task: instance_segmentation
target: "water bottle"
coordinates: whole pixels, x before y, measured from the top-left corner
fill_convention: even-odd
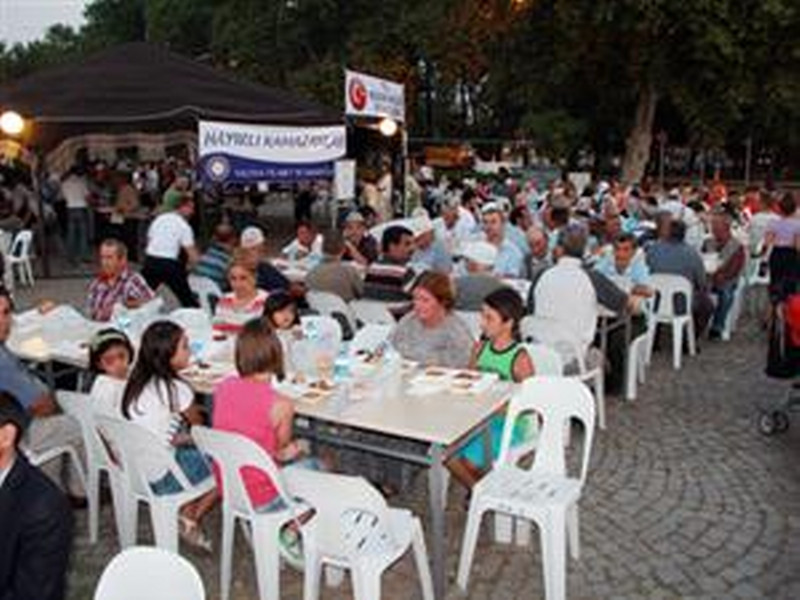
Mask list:
[[[342,344],[340,351],[334,362],[334,370],[333,375],[334,383],[341,384],[350,378],[350,359],[347,344]]]

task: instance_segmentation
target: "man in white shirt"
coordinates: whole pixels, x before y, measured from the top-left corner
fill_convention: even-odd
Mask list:
[[[458,197],[451,194],[442,201],[441,216],[433,220],[433,224],[437,237],[443,241],[448,252],[452,255],[456,255],[460,253],[461,246],[476,235],[476,223],[472,214],[462,206]]]
[[[198,307],[199,305],[189,286],[186,265],[181,256],[181,252],[185,253],[186,261],[190,267],[196,263],[199,257],[193,231],[188,221],[194,213],[194,198],[188,193],[181,197],[175,210],[163,213],[152,222],[148,230],[144,264],[142,273],[150,288],[155,291],[162,284],[166,284],[175,295],[183,307]]]
[[[61,184],[61,194],[65,201],[67,209],[67,248],[69,258],[75,261],[82,260],[91,260],[91,254],[89,245],[90,235],[89,209],[88,200],[90,193],[87,182],[80,169],[72,167]]]
[[[497,204],[490,202],[481,209],[485,239],[497,248],[497,256],[494,269],[494,274],[500,277],[520,278],[523,274],[524,256],[517,246],[506,238],[505,229],[505,216]]]
[[[322,256],[322,249],[323,237],[318,232],[312,223],[308,221],[299,221],[296,226],[296,238],[283,248],[281,252],[284,257],[290,260],[307,260],[315,264],[321,260]]]

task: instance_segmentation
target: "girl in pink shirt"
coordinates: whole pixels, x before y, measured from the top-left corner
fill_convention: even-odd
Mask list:
[[[283,377],[283,356],[280,342],[270,326],[261,319],[248,321],[243,327],[236,342],[235,359],[238,375],[229,378],[220,383],[214,391],[213,428],[238,433],[251,439],[263,448],[278,464],[288,462],[297,458],[301,452],[296,442],[292,441],[292,426],[294,411],[292,402],[274,390],[272,386],[273,376]],[[243,482],[255,509],[261,511],[280,507],[280,502],[274,485],[266,473],[255,468],[245,468],[242,472]],[[218,486],[222,483],[217,476]]]

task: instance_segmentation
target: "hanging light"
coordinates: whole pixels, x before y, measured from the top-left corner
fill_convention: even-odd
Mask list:
[[[387,137],[391,137],[395,135],[398,129],[398,125],[396,121],[392,118],[386,117],[381,120],[379,124],[379,130],[381,134]]]
[[[25,122],[22,116],[16,112],[12,111],[4,111],[0,116],[0,131],[10,136],[19,136],[23,131],[25,126]]]

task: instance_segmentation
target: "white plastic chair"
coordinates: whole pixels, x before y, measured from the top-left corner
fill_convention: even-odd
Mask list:
[[[280,562],[278,542],[280,529],[299,514],[295,502],[287,493],[280,471],[270,456],[251,439],[236,433],[217,430],[202,426],[195,426],[192,430],[193,439],[202,451],[213,457],[220,471],[222,482],[222,541],[221,564],[221,599],[227,600],[229,596],[234,543],[235,528],[237,519],[247,522],[251,527],[260,600],[278,600],[280,587]],[[271,512],[255,512],[241,477],[241,471],[243,467],[257,468],[270,478],[286,507]]]
[[[349,345],[349,351],[352,356],[361,351],[366,351],[371,352],[378,348],[381,344],[387,342],[394,328],[394,325],[380,324],[367,324],[358,331]]]
[[[724,341],[729,341],[733,333],[736,329],[738,321],[742,311],[744,301],[744,297],[747,285],[746,277],[743,274],[738,280],[734,294],[733,301],[726,316],[721,338]]]
[[[408,510],[389,508],[381,494],[363,478],[296,469],[284,472],[290,493],[308,503],[315,511],[314,517],[302,526],[304,545],[304,600],[315,600],[319,598],[319,585],[322,568],[326,565],[351,570],[355,600],[379,600],[381,596],[381,574],[396,562],[412,547],[421,582],[422,593],[424,600],[433,600],[433,587],[421,521]]]
[[[186,478],[170,450],[153,433],[141,426],[125,420],[96,415],[96,422],[103,436],[107,439],[118,454],[128,494],[123,506],[124,531],[125,535],[122,546],[127,547],[135,543],[138,529],[138,502],[146,502],[149,506],[157,546],[174,552],[178,551],[178,514],[181,507],[215,488],[212,476],[193,486]],[[156,495],[151,488],[149,478],[155,473],[172,473],[183,490],[174,494]]]
[[[554,349],[542,343],[526,343],[525,348],[533,363],[535,376],[562,376],[564,369],[563,360],[560,354]]]
[[[69,459],[71,467],[73,468],[84,491],[87,491],[87,483],[85,471],[79,457],[77,450],[71,445],[63,445],[61,446],[56,446],[40,452],[34,451],[27,447],[23,446],[22,450],[31,465],[38,467],[58,458],[65,456]]]
[[[108,476],[111,488],[114,513],[120,543],[125,539],[123,512],[122,506],[127,494],[120,468],[113,461],[108,450],[104,445],[96,426],[92,398],[87,394],[68,391],[58,391],[56,395],[57,402],[65,412],[76,420],[80,425],[87,462],[86,471],[87,489],[86,494],[88,503],[90,542],[94,544],[97,540],[100,498],[100,482],[103,472]]]
[[[338,354],[343,338],[341,326],[337,320],[330,316],[324,315],[305,315],[300,318],[302,331],[306,332],[311,329],[315,330],[318,344],[334,357]]]
[[[591,348],[587,352],[582,347],[581,343],[570,329],[566,327],[559,321],[533,315],[529,315],[522,319],[520,326],[521,334],[524,340],[538,342],[550,347],[560,354],[565,368],[572,364],[577,365],[577,374],[573,376],[583,382],[589,383],[593,389],[597,407],[597,425],[602,429],[606,428],[604,385],[604,357],[600,357],[600,353]]]
[[[475,340],[479,339],[481,335],[481,316],[479,311],[454,311],[456,315],[466,324],[470,333]]]
[[[169,313],[168,319],[182,327],[186,333],[190,343],[195,342],[205,345],[212,339],[213,331],[211,318],[208,315],[202,308],[178,308]]]
[[[214,302],[223,296],[223,292],[215,281],[207,277],[191,274],[188,277],[188,283],[190,288],[197,296],[201,307],[209,317],[213,315]]]
[[[395,325],[397,321],[389,310],[387,303],[374,300],[359,299],[350,301],[350,307],[357,321],[361,323],[365,326],[374,324],[383,325]]]
[[[4,272],[3,283],[7,290],[13,293],[14,289],[14,277],[9,255],[13,238],[13,237],[10,233],[0,230],[0,253],[4,262]]]
[[[626,380],[625,398],[631,401],[635,400],[637,396],[637,383],[645,383],[647,362],[648,342],[649,338],[647,332],[635,338],[631,343],[628,353]]]
[[[105,568],[98,583],[93,600],[140,600],[144,598],[151,600],[205,600],[206,596],[202,581],[195,567],[188,561],[179,555],[161,548],[145,547],[131,547],[117,554]]]
[[[34,286],[34,279],[31,256],[31,252],[33,240],[33,232],[30,230],[23,230],[18,232],[14,238],[6,259],[6,263],[12,273],[16,267],[21,285]]]
[[[112,309],[111,323],[124,332],[133,340],[138,340],[141,336],[146,328],[153,322],[162,318],[161,311],[165,303],[163,297],[157,296],[148,302],[135,309],[130,309],[121,304],[115,304]]]
[[[458,569],[457,582],[462,591],[466,591],[482,517],[485,512],[501,513],[535,522],[539,528],[545,584],[545,597],[549,600],[564,600],[566,596],[566,537],[574,560],[579,558],[578,510],[577,505],[585,480],[590,456],[594,430],[595,410],[591,394],[583,383],[569,378],[534,377],[523,382],[511,401],[501,444],[500,455],[492,470],[478,482],[473,490]],[[523,469],[510,460],[511,441],[514,421],[520,414],[531,410],[539,414],[542,422],[535,459],[530,469]],[[580,467],[577,477],[567,474],[564,452],[564,440],[568,425],[572,419],[581,421],[584,431]]]
[[[357,326],[356,319],[349,305],[339,296],[329,292],[310,290],[306,293],[306,299],[310,307],[318,312],[322,315],[333,317],[338,314],[342,316],[346,321],[351,332],[355,333]]]
[[[651,317],[648,322],[648,364],[651,358],[658,324],[672,325],[673,353],[673,366],[675,370],[681,369],[681,363],[684,329],[686,333],[690,356],[694,356],[696,352],[695,341],[695,330],[692,315],[692,304],[693,294],[692,285],[684,276],[671,274],[652,274],[651,279],[651,284],[655,292]],[[678,316],[675,312],[675,300],[679,297],[683,297],[685,302],[686,314]]]

